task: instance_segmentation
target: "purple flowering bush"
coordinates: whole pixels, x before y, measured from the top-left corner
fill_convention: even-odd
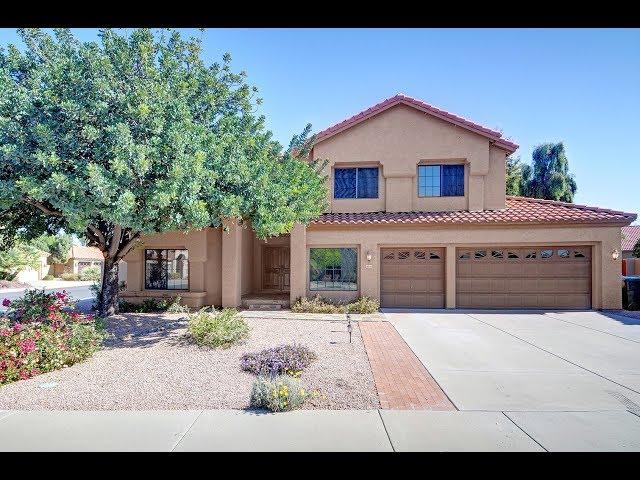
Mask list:
[[[313,362],[317,357],[315,353],[306,347],[298,344],[285,344],[253,353],[244,354],[241,358],[241,368],[257,375],[266,376],[275,376],[283,374],[298,377],[304,368]]]

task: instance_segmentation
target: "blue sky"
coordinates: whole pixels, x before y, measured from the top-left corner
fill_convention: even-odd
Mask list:
[[[202,34],[196,30],[182,30],[202,37],[206,60],[218,61],[224,52],[231,53],[235,70],[246,70],[250,82],[258,87],[264,103],[261,108],[275,137],[285,144],[309,122],[317,132],[396,93],[407,94],[491,128],[497,128],[521,146],[516,155],[529,162],[535,144],[563,140],[578,187],[575,202],[640,213],[640,29],[232,29],[208,29]],[[0,29],[0,44],[18,41],[14,30]],[[81,39],[95,39],[96,29],[74,29]]]

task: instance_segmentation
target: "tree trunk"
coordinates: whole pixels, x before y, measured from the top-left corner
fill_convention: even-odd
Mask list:
[[[101,317],[105,317],[116,314],[118,313],[119,291],[119,280],[118,276],[119,268],[118,261],[114,261],[114,258],[107,257],[104,261],[104,265],[101,289],[98,295],[98,300],[97,304],[98,308],[98,315]]]

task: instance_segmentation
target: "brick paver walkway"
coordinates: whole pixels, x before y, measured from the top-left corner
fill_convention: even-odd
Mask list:
[[[358,322],[371,366],[382,409],[396,409],[455,410],[454,406],[420,361],[392,325],[388,322]]]

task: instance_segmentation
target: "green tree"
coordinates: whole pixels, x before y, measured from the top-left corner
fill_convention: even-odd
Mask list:
[[[26,267],[37,268],[38,264],[39,252],[37,248],[29,244],[18,241],[11,247],[0,252],[0,280],[13,280],[22,269]]]
[[[56,235],[42,235],[31,242],[32,245],[50,254],[51,258],[51,262],[64,264],[69,260],[70,250],[72,246],[72,236],[68,234],[60,233]]]
[[[195,38],[184,39],[175,31],[152,32],[141,28],[126,36],[109,29],[100,31],[98,42],[79,42],[67,29],[57,29],[52,37],[38,29],[18,30],[26,46],[23,52],[11,45],[0,53],[0,210],[27,209],[58,219],[67,233],[87,236],[88,243],[99,248],[105,256],[104,273],[97,303],[100,316],[117,312],[118,280],[118,261],[138,242],[141,235],[172,230],[186,231],[221,225],[224,218],[247,218],[260,238],[289,232],[296,222],[307,223],[323,212],[327,191],[321,173],[324,163],[300,161],[308,155],[310,125],[293,140],[285,152],[265,127],[265,118],[254,113],[261,99],[255,98],[257,89],[246,84],[246,73],[232,73],[229,54],[224,55],[221,63],[206,65],[201,58],[201,41]]]
[[[43,234],[54,234],[59,231],[64,222],[61,218],[49,216],[27,204],[14,204],[11,209],[1,205],[3,193],[0,193],[0,252],[8,250],[18,241],[28,242]]]
[[[532,156],[532,165],[524,164],[522,168],[521,194],[528,197],[572,202],[577,188],[573,175],[569,171],[568,161],[563,143],[561,142],[556,144],[550,143],[537,146],[534,150]]]
[[[507,157],[506,162],[506,194],[517,196],[521,195],[522,171],[522,165],[519,157]]]
[[[640,258],[640,238],[636,243],[633,249],[632,253],[635,258]]]

